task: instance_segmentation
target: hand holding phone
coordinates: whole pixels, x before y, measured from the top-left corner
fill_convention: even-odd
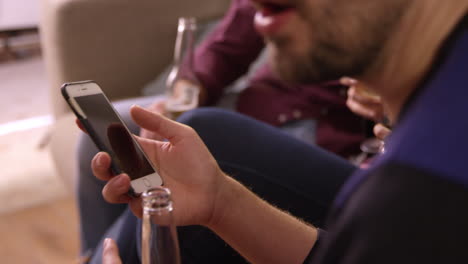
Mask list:
[[[62,86],[62,94],[82,125],[89,135],[99,150],[107,152],[111,157],[113,162],[112,167],[113,172],[117,174],[124,173],[128,174],[131,179],[131,185],[134,193],[139,194],[150,188],[162,185],[162,179],[153,165],[148,159],[146,155],[108,99],[104,94],[100,87],[93,81],[84,81],[80,82],[67,83]]]

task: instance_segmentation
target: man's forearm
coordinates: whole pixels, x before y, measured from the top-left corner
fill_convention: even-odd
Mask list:
[[[239,183],[229,177],[228,182],[229,187],[221,189],[227,192],[223,194],[224,199],[217,203],[224,208],[217,210],[222,211],[208,226],[225,240],[229,244],[248,260],[253,263],[266,263],[270,264],[279,263],[302,263],[317,239],[317,229],[311,226],[269,204],[258,197]]]

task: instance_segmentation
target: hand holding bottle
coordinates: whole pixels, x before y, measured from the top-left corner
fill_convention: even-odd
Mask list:
[[[348,95],[347,99],[346,104],[351,111],[358,115],[376,122],[381,122],[384,117],[384,111],[382,101],[380,97],[368,89],[365,84],[354,79],[348,77],[344,77],[339,80],[341,84],[349,87],[348,90]]]
[[[187,225],[191,224],[208,225],[212,218],[217,216],[219,203],[226,201],[224,196],[230,192],[226,190],[230,178],[223,173],[215,160],[195,131],[191,128],[139,107],[134,106],[131,110],[131,114],[135,122],[143,128],[156,133],[169,140],[167,141],[158,141],[141,138],[137,139],[150,159],[158,169],[163,179],[164,185],[172,191],[173,195],[175,224],[180,225]],[[102,152],[96,155],[92,162],[93,173],[100,179],[109,181],[103,189],[103,196],[110,203],[129,203],[134,213],[140,217],[142,213],[141,200],[129,197],[127,193],[130,187],[130,180],[126,174],[112,176],[109,170],[110,156]]]
[[[367,168],[369,165],[369,156],[385,152],[385,145],[384,138],[390,134],[391,130],[385,127],[384,123],[386,124],[388,120],[385,115],[384,108],[381,97],[368,88],[366,84],[355,79],[347,77],[342,77],[340,80],[341,85],[348,86],[348,95],[346,103],[347,107],[354,113],[367,119],[372,120],[377,123],[374,126],[373,131],[376,136],[375,138],[369,138],[363,141],[360,146],[362,153],[355,158],[353,163],[354,163],[362,168]]]

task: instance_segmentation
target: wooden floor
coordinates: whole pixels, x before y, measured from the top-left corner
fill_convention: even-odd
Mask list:
[[[30,264],[53,264],[76,263],[79,244],[78,235],[78,222],[76,209],[74,200],[71,198],[63,198],[63,199],[50,203],[21,211],[0,215],[0,249],[1,263]]]
[[[73,198],[57,195],[60,199],[24,210],[0,214],[0,264],[59,264],[76,263],[79,242],[77,213]],[[2,94],[0,102],[3,108],[0,114],[0,124],[51,114],[50,104],[48,95],[49,85],[46,79],[46,72],[44,62],[39,55],[39,34],[12,37],[10,51],[5,51],[5,46],[0,44],[0,75]],[[35,150],[39,141],[30,136],[25,141],[24,136],[18,137],[10,135],[0,137],[0,154],[5,154],[0,157],[0,163],[10,169],[7,173],[3,172],[0,178],[0,193],[2,209],[27,204],[37,204],[37,200],[43,201],[50,200],[58,180],[51,176],[46,176],[53,168],[47,164],[35,167],[31,163],[48,163],[47,159],[37,156],[47,152]],[[18,195],[31,195],[32,202],[19,202]],[[35,177],[19,189],[28,191],[16,192],[18,185],[28,180],[31,175]],[[29,151],[27,155],[18,156],[18,161],[13,158],[19,152]],[[24,142],[30,142],[29,148],[17,148]],[[34,159],[29,159],[28,165],[24,164],[24,159],[31,157],[30,153],[34,153]],[[51,191],[51,195],[45,195],[40,199],[36,199],[45,191]],[[13,144],[4,144],[6,140],[15,140],[20,139]],[[19,177],[14,180],[4,177],[12,175]],[[6,195],[13,189],[15,196]],[[33,173],[23,168],[32,168]],[[34,198],[35,188],[39,188],[36,193]]]

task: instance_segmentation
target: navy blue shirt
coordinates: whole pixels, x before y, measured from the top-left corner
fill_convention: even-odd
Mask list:
[[[444,45],[433,68],[426,79],[410,98],[401,114],[399,123],[386,143],[386,153],[377,159],[371,168],[357,172],[346,184],[337,198],[326,225],[327,233],[321,232],[319,244],[312,251],[305,263],[468,263],[468,86],[467,82],[468,68],[468,24],[465,18]]]

